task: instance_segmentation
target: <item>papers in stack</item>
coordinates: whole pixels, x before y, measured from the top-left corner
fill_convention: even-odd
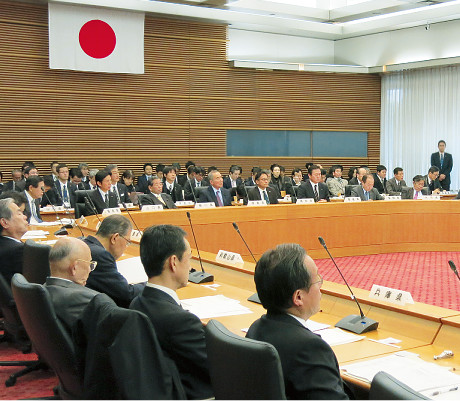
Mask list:
[[[313,332],[315,332],[329,328],[331,326],[328,324],[318,323],[318,322],[311,320],[307,320],[307,322],[306,324],[309,330]],[[320,334],[322,333],[317,333]]]
[[[208,296],[181,300],[181,303],[184,309],[188,310],[197,316],[201,319],[244,314],[253,313],[250,309],[241,305],[239,301],[220,295],[213,296]]]
[[[371,382],[374,376],[380,371],[384,371],[388,373],[411,388],[428,396],[436,395],[440,389],[454,390],[460,386],[460,376],[450,372],[444,367],[439,366],[433,363],[426,362],[418,358],[403,356],[397,354],[392,355],[367,361],[342,366],[341,368],[349,374]]]
[[[128,283],[133,284],[137,283],[146,282],[148,279],[141,261],[140,257],[133,257],[123,260],[117,261],[117,270],[127,279]]]
[[[366,337],[364,336],[359,336],[345,331],[338,328],[331,329],[325,329],[317,332],[322,338],[326,342],[331,346],[335,346],[354,342],[362,340]]]
[[[30,239],[39,239],[44,238],[46,239],[49,234],[49,232],[48,231],[38,230],[29,230],[23,235],[21,239],[25,240]]]

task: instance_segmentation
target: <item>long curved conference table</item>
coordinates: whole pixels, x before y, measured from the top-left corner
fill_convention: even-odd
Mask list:
[[[191,284],[177,292],[182,299],[221,294],[238,300],[254,313],[216,318],[238,335],[244,335],[243,330],[265,312],[261,305],[246,301],[255,291],[253,275],[255,265],[248,251],[231,223],[236,222],[246,241],[257,258],[266,250],[280,243],[293,242],[301,244],[314,259],[328,257],[316,238],[322,235],[334,256],[347,256],[409,251],[460,251],[460,243],[460,202],[456,201],[411,200],[407,201],[392,201],[295,205],[243,206],[203,209],[180,209],[148,212],[134,211],[129,213],[142,231],[150,225],[171,224],[179,226],[189,233],[189,239],[193,249],[194,244],[186,211],[190,214],[205,269],[214,275],[218,287]],[[454,358],[436,360],[437,364],[460,371],[460,311],[418,303],[400,306],[369,298],[369,291],[354,288],[355,295],[361,304],[365,315],[380,322],[378,330],[366,334],[365,340],[333,347],[340,364],[356,362],[392,354],[397,351],[405,350],[419,354],[422,359],[433,362],[433,357],[448,349],[454,351]],[[343,317],[358,312],[345,285],[325,281],[322,290],[321,312],[311,318],[316,321],[333,325]],[[220,249],[243,255],[244,262],[236,265],[216,261],[216,255]],[[96,216],[89,216],[81,226],[85,234],[94,234],[98,223]],[[401,340],[400,349],[374,341],[392,337]],[[128,248],[125,257],[140,255],[137,240]],[[346,375],[343,371],[345,379],[365,387],[369,385]],[[192,267],[199,269],[195,249]],[[75,227],[71,235],[81,235]]]

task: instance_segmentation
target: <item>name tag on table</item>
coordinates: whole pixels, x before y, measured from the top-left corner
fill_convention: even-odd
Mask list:
[[[130,238],[132,240],[140,240],[143,234],[143,232],[138,230],[132,230]]]
[[[346,197],[344,200],[344,202],[361,202],[361,198],[359,197]]]
[[[103,210],[102,215],[103,216],[111,215],[116,214],[121,214],[121,209],[117,207],[118,208],[107,208]]]
[[[374,284],[370,291],[369,298],[377,299],[386,301],[395,304],[403,306],[406,304],[414,304],[414,302],[410,292],[400,290],[382,286]]]
[[[384,195],[384,200],[392,201],[397,200],[401,200],[401,196],[400,195],[396,196],[392,196],[386,195],[385,197]]]
[[[223,250],[219,250],[218,254],[216,256],[216,261],[219,262],[234,264],[244,263],[244,262],[240,254],[227,251]]]
[[[422,195],[421,198],[423,200],[439,200],[441,199],[440,195]]]
[[[216,206],[214,202],[204,202],[202,203],[197,203],[195,204],[195,208],[197,209],[201,208],[202,209],[211,208],[215,208]]]
[[[134,206],[134,204],[132,203],[125,203],[127,209],[128,208],[133,208]],[[119,208],[121,209],[125,209],[123,205],[124,204],[119,204]]]
[[[314,204],[315,202],[313,198],[299,198],[301,199],[297,199],[296,204]]]
[[[163,206],[161,205],[143,205],[141,211],[142,212],[158,211],[163,210]]]
[[[189,206],[193,206],[194,204],[194,202],[189,200],[185,201],[179,201],[175,202],[175,205],[178,207]]]
[[[264,200],[249,200],[247,206],[266,206],[267,204],[268,203]]]

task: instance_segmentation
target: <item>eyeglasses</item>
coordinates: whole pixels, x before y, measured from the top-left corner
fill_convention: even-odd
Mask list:
[[[97,261],[88,261],[81,259],[77,259],[77,261],[81,261],[89,264],[90,271],[96,270],[95,269],[97,265]]]
[[[323,283],[323,281],[324,281],[322,276],[318,273],[317,272],[317,277],[319,280],[312,283],[310,287],[314,285],[319,283],[321,287]]]
[[[119,236],[124,239],[127,243],[127,245],[131,245],[132,243],[132,241],[126,238],[126,237],[119,233]]]

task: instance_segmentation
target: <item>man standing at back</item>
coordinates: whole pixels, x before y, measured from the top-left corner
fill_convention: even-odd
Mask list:
[[[204,399],[213,397],[208,369],[206,347],[204,330],[201,321],[194,315],[182,308],[176,291],[187,285],[190,268],[191,252],[190,245],[185,237],[186,233],[181,228],[170,225],[157,225],[146,229],[140,243],[140,257],[146,273],[148,277],[148,281],[141,295],[135,298],[129,308],[143,312],[149,317],[155,329],[160,344],[163,350],[176,364],[188,399]]]
[[[306,325],[308,319],[320,310],[321,294],[320,290],[323,280],[314,262],[299,244],[283,244],[264,253],[256,265],[254,280],[260,300],[267,313],[253,323],[249,329],[246,337],[270,343],[277,349],[281,361],[287,399],[349,399],[344,391],[336,357],[330,346],[318,335],[311,332]]]
[[[112,298],[120,307],[128,307],[133,298],[143,289],[144,284],[129,285],[127,280],[117,271],[116,260],[120,258],[130,242],[132,227],[130,220],[119,214],[109,216],[103,220],[95,236],[89,235],[84,241],[89,247],[91,251],[91,259],[97,262],[97,266],[95,270],[91,272],[87,280],[86,286],[92,289],[106,294]]]
[[[85,287],[89,273],[96,267],[97,263],[91,260],[91,252],[88,246],[81,240],[69,237],[59,239],[50,251],[49,257],[50,269],[50,277],[47,277],[45,285],[51,297],[56,314],[60,320],[66,327],[70,334],[74,324],[87,305],[98,292]]]
[[[441,184],[443,190],[449,191],[450,187],[450,174],[452,170],[453,164],[453,159],[451,154],[445,152],[446,144],[445,140],[440,140],[438,143],[439,152],[436,152],[431,155],[431,166],[435,166],[439,168],[439,180]]]

